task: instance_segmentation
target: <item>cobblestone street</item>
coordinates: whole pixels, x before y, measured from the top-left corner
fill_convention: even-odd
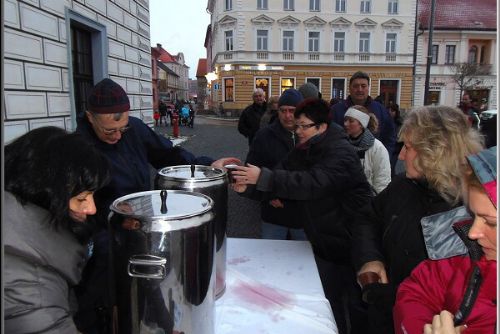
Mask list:
[[[237,130],[237,120],[233,119],[218,119],[213,117],[201,116],[197,116],[195,120],[194,128],[184,127],[180,127],[180,140],[171,138],[174,142],[181,141],[180,146],[196,155],[206,155],[217,159],[217,158],[234,156],[244,161],[248,150],[247,139],[242,136]],[[253,238],[258,238],[260,235],[260,208],[259,203],[242,197],[230,190],[228,201],[228,237]],[[172,126],[161,126],[155,128],[155,131],[167,136],[172,136]]]

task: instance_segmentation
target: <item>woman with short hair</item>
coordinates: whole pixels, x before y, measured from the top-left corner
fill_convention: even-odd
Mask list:
[[[5,146],[5,195],[3,229],[4,235],[4,325],[7,333],[38,333],[42,332],[73,333],[77,332],[72,316],[73,311],[70,305],[70,288],[80,281],[82,269],[89,255],[88,242],[93,230],[88,218],[97,212],[93,197],[94,192],[107,183],[109,176],[107,159],[80,135],[74,133],[70,134],[58,127],[43,127],[31,131]]]

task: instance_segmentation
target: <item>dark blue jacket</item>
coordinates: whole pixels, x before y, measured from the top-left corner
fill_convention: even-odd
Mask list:
[[[151,180],[151,168],[159,169],[168,166],[187,164],[193,164],[210,165],[214,160],[207,157],[196,157],[189,152],[179,147],[175,147],[170,140],[156,133],[139,119],[134,117],[129,117],[129,130],[122,134],[121,140],[115,144],[109,144],[100,140],[96,135],[87,119],[81,119],[76,131],[85,135],[100,151],[106,155],[110,163],[111,181],[108,185],[96,193],[96,205],[107,214],[109,205],[117,198],[136,192],[151,190],[153,186]]]
[[[381,104],[369,97],[368,98],[364,105],[367,109],[375,114],[379,122],[379,130],[375,137],[381,141],[389,152],[389,156],[392,156],[395,148],[396,140],[396,135],[394,122],[386,108]],[[354,105],[354,104],[350,97],[334,105],[331,109],[331,119],[342,127],[344,126],[344,117],[348,108]]]
[[[257,132],[251,145],[245,162],[260,167],[265,167],[272,170],[280,161],[282,161],[295,146],[295,137],[294,133],[283,128],[277,117],[271,124],[262,128]],[[269,204],[269,200],[265,200],[261,201],[261,218],[265,222],[293,228],[303,228],[303,222],[297,214],[295,201],[281,199],[285,207],[283,208],[275,208]],[[246,197],[254,198],[251,187],[250,190],[242,195]],[[261,199],[259,196],[254,199]]]

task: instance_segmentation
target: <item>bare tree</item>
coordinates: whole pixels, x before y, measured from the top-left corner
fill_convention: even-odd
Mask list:
[[[460,91],[460,97],[462,97],[463,91],[470,89],[477,85],[481,83],[482,80],[477,78],[477,76],[487,74],[488,70],[487,66],[475,63],[456,63],[451,65],[451,69],[453,73],[453,79],[459,87]]]

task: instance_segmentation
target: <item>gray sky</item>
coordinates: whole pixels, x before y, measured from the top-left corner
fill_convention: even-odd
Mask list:
[[[207,0],[150,0],[150,37],[151,45],[155,47],[157,43],[160,43],[164,49],[174,55],[179,52],[183,52],[186,62],[189,67],[189,77],[195,80],[198,58],[206,58],[206,51],[204,44],[206,29],[210,21],[210,15],[206,12]]]

